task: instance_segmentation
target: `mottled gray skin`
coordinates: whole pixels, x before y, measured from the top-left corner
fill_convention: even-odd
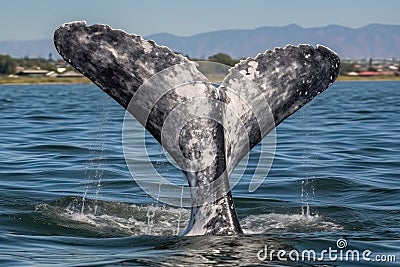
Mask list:
[[[227,100],[237,95],[252,102],[251,109],[237,111],[245,123],[246,131],[242,134],[234,126],[235,138],[226,142],[227,160],[227,165],[229,169],[228,175],[248,151],[261,141],[270,131],[288,117],[325,90],[335,81],[339,74],[340,66],[340,58],[328,48],[319,45],[315,48],[309,45],[293,46],[289,45],[284,48],[277,48],[258,55],[254,58],[249,58],[240,62],[232,69],[221,85],[221,88],[225,90]],[[241,134],[248,135],[248,143],[239,142]],[[248,87],[249,82],[257,88],[257,92],[249,92]],[[227,101],[227,108],[238,110],[231,102]],[[225,118],[226,124],[230,123],[230,118]],[[248,93],[255,94],[249,97]],[[265,119],[261,123],[260,119]]]
[[[211,146],[214,157],[212,162],[206,169],[198,171],[184,171],[190,186],[197,189],[191,192],[193,205],[191,219],[184,235],[225,235],[242,233],[234,207],[228,177],[244,155],[277,125],[331,85],[338,75],[340,64],[338,56],[327,48],[320,46],[316,48],[306,45],[296,47],[288,46],[284,49],[278,48],[240,62],[234,66],[218,90],[194,69],[189,70],[188,83],[200,80],[204,82],[203,91],[199,92],[200,87],[193,85],[196,94],[210,100],[204,105],[211,118],[218,118],[217,121],[201,117],[195,117],[181,130],[178,144],[173,144],[186,159],[193,162],[203,154],[202,147]],[[155,74],[177,64],[188,63],[188,59],[172,52],[169,48],[160,46],[151,41],[147,41],[136,35],[131,35],[119,30],[113,30],[107,25],[94,25],[89,27],[83,22],[74,22],[60,26],[54,34],[55,45],[59,53],[73,66],[91,80],[137,118],[146,128],[167,150],[180,166],[185,164],[179,158],[176,151],[171,148],[171,144],[163,144],[161,139],[164,122],[171,111],[180,104],[187,101],[187,96],[174,89],[163,95],[152,108],[145,120],[141,117],[146,103],[135,102],[130,105],[131,99],[143,84]],[[225,107],[237,111],[245,129],[240,131],[239,123],[227,115]],[[214,106],[215,101],[225,104],[224,108]],[[227,136],[226,126],[231,128],[230,140]],[[180,73],[172,74],[179,77]]]

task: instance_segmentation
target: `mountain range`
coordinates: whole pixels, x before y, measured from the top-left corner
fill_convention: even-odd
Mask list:
[[[262,27],[255,29],[225,30],[203,33],[184,37],[166,33],[152,34],[144,38],[153,40],[160,45],[166,45],[175,51],[193,58],[207,58],[212,55],[222,52],[228,54],[233,58],[240,58],[250,56],[254,56],[258,53],[276,47],[282,47],[288,44],[295,45],[305,43],[314,45],[321,44],[329,47],[338,53],[340,57],[352,59],[373,58],[388,58],[393,57],[400,58],[400,25],[392,25],[372,24],[355,29],[337,25],[332,25],[316,28],[304,28],[295,24],[285,26],[275,27]],[[47,58],[51,52],[53,58],[59,57],[50,38],[44,40],[8,41],[0,41],[0,54],[9,54],[15,57],[42,57]]]

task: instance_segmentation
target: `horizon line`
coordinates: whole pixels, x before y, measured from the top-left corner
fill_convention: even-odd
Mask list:
[[[229,28],[213,30],[195,33],[188,35],[180,35],[168,32],[158,32],[145,35],[141,35],[144,37],[149,37],[149,36],[165,34],[177,37],[191,37],[204,34],[221,32],[224,31],[238,31],[236,30],[245,31],[250,31],[257,30],[265,28],[280,28],[295,27],[303,29],[316,29],[332,27],[333,26],[340,27],[352,30],[357,30],[368,27],[373,26],[400,26],[400,24],[396,24],[374,23],[370,23],[362,26],[356,27],[345,26],[340,24],[329,24],[322,26],[317,26],[305,27],[300,25],[296,23],[290,23],[285,25],[279,26],[270,26],[266,25],[253,28]],[[53,37],[51,35],[51,38],[47,38],[43,37],[32,39],[20,39],[0,40],[0,43],[9,42],[16,42],[39,41],[47,41]],[[100,24],[98,23],[94,23],[89,25]],[[129,30],[123,30],[127,32]],[[135,35],[136,33],[131,32]]]

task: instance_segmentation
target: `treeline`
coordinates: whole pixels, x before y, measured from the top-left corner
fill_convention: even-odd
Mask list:
[[[8,55],[0,55],[0,75],[6,75],[15,73],[17,65],[16,61]]]
[[[54,60],[41,58],[13,58],[8,55],[0,55],[0,75],[6,75],[15,74],[18,66],[28,69],[37,68],[52,71],[57,71],[56,63]],[[215,62],[230,66],[233,66],[240,61],[236,59],[233,59],[230,55],[223,53],[218,53],[214,55],[205,60],[207,61]],[[349,72],[355,70],[354,64],[346,63],[342,63],[341,74]],[[196,61],[204,61],[204,59],[190,58],[191,60]],[[73,69],[70,66],[69,69]]]
[[[342,75],[346,75],[348,73],[353,72],[357,72],[358,70],[356,66],[356,63],[352,62],[341,62],[340,74]],[[367,71],[377,71],[377,69],[373,66],[370,63],[366,68]]]
[[[37,68],[51,71],[55,71],[57,69],[56,64],[56,62],[52,60],[41,58],[12,58],[11,56],[7,55],[0,55],[0,75],[6,75],[15,74],[17,70],[17,67],[20,66],[27,69],[33,68]]]
[[[18,66],[20,66],[26,69],[36,68],[43,69],[51,71],[56,71],[56,62],[50,59],[38,58],[27,58],[29,57],[21,58],[13,58],[8,55],[0,55],[0,75],[6,75],[15,74]],[[219,53],[209,57],[207,60],[231,66],[233,66],[240,61],[232,58],[229,54]],[[199,61],[201,59],[192,58],[190,60]]]
[[[208,57],[207,61],[209,61],[219,63],[233,67],[231,66],[233,66],[239,62],[239,60],[231,58],[231,56],[227,54],[223,53],[219,53],[212,56]],[[203,61],[203,60],[195,58],[191,58],[191,60],[196,61]]]

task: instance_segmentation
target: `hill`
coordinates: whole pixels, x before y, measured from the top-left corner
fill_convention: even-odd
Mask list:
[[[190,57],[205,58],[220,52],[226,53],[235,58],[254,56],[258,53],[278,46],[281,47],[287,44],[293,44],[308,43],[313,45],[320,44],[328,46],[334,50],[343,58],[351,58],[355,59],[368,58],[386,58],[395,57],[400,58],[400,25],[389,25],[373,24],[363,27],[355,29],[336,25],[330,25],[325,27],[313,28],[304,28],[294,24],[280,27],[263,27],[255,29],[245,30],[224,30],[198,34],[192,36],[184,37],[174,35],[166,33],[155,34],[145,37],[155,41],[159,44],[165,45],[170,47],[174,50]],[[16,41],[4,41],[0,42],[0,54],[8,54],[14,57],[41,57],[48,58],[50,52],[54,59],[59,58],[51,39],[46,40]]]
[[[291,44],[295,45],[305,43],[314,45],[319,44],[325,45],[333,49],[343,58],[361,59],[362,58],[377,58],[400,57],[400,25],[388,25],[372,24],[358,29],[354,29],[337,25],[331,25],[319,28],[303,28],[294,24],[282,27],[263,27],[251,30],[224,30],[199,34],[188,37],[181,37],[170,34],[156,34],[148,36],[159,44],[168,46],[175,50],[192,57],[206,58],[219,52],[223,52],[228,54],[235,58],[254,56],[258,53],[276,47],[282,47],[287,44]]]

